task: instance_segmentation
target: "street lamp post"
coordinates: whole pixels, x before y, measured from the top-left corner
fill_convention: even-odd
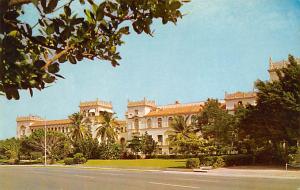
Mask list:
[[[46,132],[47,134],[46,123],[46,119],[44,122],[44,166],[48,165],[47,164],[47,157],[46,152],[47,154],[46,148],[47,144],[46,139],[46,134],[47,136]]]

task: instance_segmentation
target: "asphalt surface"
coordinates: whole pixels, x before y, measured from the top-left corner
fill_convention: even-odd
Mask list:
[[[57,168],[51,167],[47,168],[39,167],[14,167],[6,166],[4,167],[0,167],[0,189],[7,190],[49,190],[64,190],[68,189],[91,190],[95,189],[100,190],[171,190],[188,190],[192,189],[209,190],[242,190],[246,189],[253,190],[266,190],[270,189],[275,190],[300,190],[300,179],[298,178],[285,177],[275,178],[253,177],[212,176],[196,173],[173,172],[161,171],[126,170],[112,169],[93,169],[71,168]]]

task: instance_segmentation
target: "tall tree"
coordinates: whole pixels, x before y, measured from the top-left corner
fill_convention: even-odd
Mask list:
[[[219,146],[219,150],[221,150],[221,148],[226,148],[232,147],[233,139],[236,135],[235,136],[234,120],[233,116],[229,114],[226,110],[222,108],[220,102],[219,104],[218,100],[212,99],[208,99],[208,100],[205,104],[202,111],[197,117],[196,122],[195,121],[197,130],[195,131],[200,131],[202,134],[203,138],[210,140],[217,146]]]
[[[99,137],[101,138],[101,142],[106,144],[110,142],[115,142],[117,138],[117,133],[119,125],[119,124],[116,120],[116,118],[113,113],[106,112],[102,112],[98,118],[96,118],[96,124],[100,125],[99,126],[96,130],[96,137],[99,138]]]
[[[150,155],[154,153],[157,147],[157,142],[155,142],[151,135],[149,135],[147,131],[141,136],[141,149],[142,153],[146,155]]]
[[[193,127],[192,125],[188,123],[190,116],[185,117],[183,116],[175,116],[172,121],[170,127],[170,129],[166,132],[170,138],[168,139],[172,141],[172,138],[179,134],[183,134],[181,135],[186,136],[190,133],[193,132]]]
[[[47,131],[46,139],[47,143],[45,148],[45,132],[42,128],[38,130],[34,131],[30,136],[25,139],[27,145],[28,145],[33,149],[31,150],[43,152],[46,147],[46,151],[52,162],[57,159],[62,159],[69,151],[70,146],[69,145],[67,141],[68,141],[65,135],[62,133],[54,131]]]
[[[11,139],[8,139],[0,141],[0,149],[2,149],[2,151],[1,152],[5,154],[1,156],[6,156],[10,159],[14,159],[17,163],[18,160],[20,160],[21,146],[21,141],[19,139],[13,138],[9,138]]]
[[[240,124],[241,134],[241,138],[246,138],[255,141],[256,148],[270,146],[278,152],[282,152],[282,145],[296,145],[295,141],[300,139],[300,66],[296,61],[293,56],[289,55],[289,63],[286,68],[278,69],[277,72],[279,79],[275,81],[266,81],[266,82],[258,80],[256,83],[257,93],[257,106],[249,106]],[[288,152],[288,148],[283,155],[286,160]]]
[[[190,116],[185,117],[183,116],[175,116],[170,126],[170,129],[166,131],[166,133],[168,136],[167,140],[168,140],[170,146],[173,150],[173,152],[181,153],[185,153],[188,152],[188,146],[186,146],[185,142],[189,139],[191,134],[194,133],[194,125],[188,123]]]
[[[161,19],[163,24],[170,22],[176,23],[179,18],[182,18],[182,14],[179,10],[183,4],[190,0],[103,0],[96,4],[93,0],[78,0],[83,7],[79,7],[74,5],[75,0],[62,1],[56,0],[0,0],[0,92],[5,93],[8,99],[19,99],[19,89],[29,89],[31,96],[33,93],[32,89],[42,90],[50,83],[52,83],[59,77],[60,63],[68,61],[73,64],[84,59],[88,59],[92,60],[97,59],[108,61],[114,66],[119,65],[118,61],[122,58],[116,48],[123,44],[122,37],[130,33],[130,25],[137,34],[145,33],[152,36],[153,33],[150,27],[155,19]],[[25,15],[31,14],[30,10],[25,10],[23,4],[33,4],[39,14],[35,24],[31,24],[27,21],[22,20],[21,17]]]
[[[137,159],[138,152],[139,153],[142,151],[142,147],[141,138],[140,136],[133,136],[133,138],[132,139],[128,141],[128,143],[127,147],[130,148],[130,151],[133,152]]]
[[[75,142],[81,141],[83,140],[85,136],[89,135],[90,132],[89,127],[91,123],[91,122],[88,118],[84,117],[81,113],[77,112],[79,113],[74,113],[68,118],[70,119],[72,123],[70,128],[70,132],[69,134],[72,141]]]

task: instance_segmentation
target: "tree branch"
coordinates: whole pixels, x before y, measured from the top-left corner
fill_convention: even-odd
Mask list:
[[[32,0],[10,0],[8,4],[9,7],[21,5],[26,4],[32,3]]]
[[[48,68],[49,64],[50,65],[55,61],[65,54],[70,50],[72,49],[72,47],[68,47],[68,45],[66,48],[54,56],[52,59],[48,60],[43,68],[46,69],[44,68]]]

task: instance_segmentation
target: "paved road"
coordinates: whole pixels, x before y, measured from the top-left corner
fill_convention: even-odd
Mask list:
[[[275,190],[300,190],[300,179],[292,178],[266,178],[244,177],[213,176],[194,174],[158,171],[142,171],[138,170],[134,171],[111,169],[90,169],[68,168],[62,168],[24,167],[12,167],[6,166],[4,167],[0,167],[0,189],[7,190],[45,190],[64,190],[68,189],[91,190],[95,189],[100,190],[171,190],[190,190],[194,189],[207,190],[234,190],[236,189],[241,190],[245,189],[254,190],[266,190],[270,189]]]

